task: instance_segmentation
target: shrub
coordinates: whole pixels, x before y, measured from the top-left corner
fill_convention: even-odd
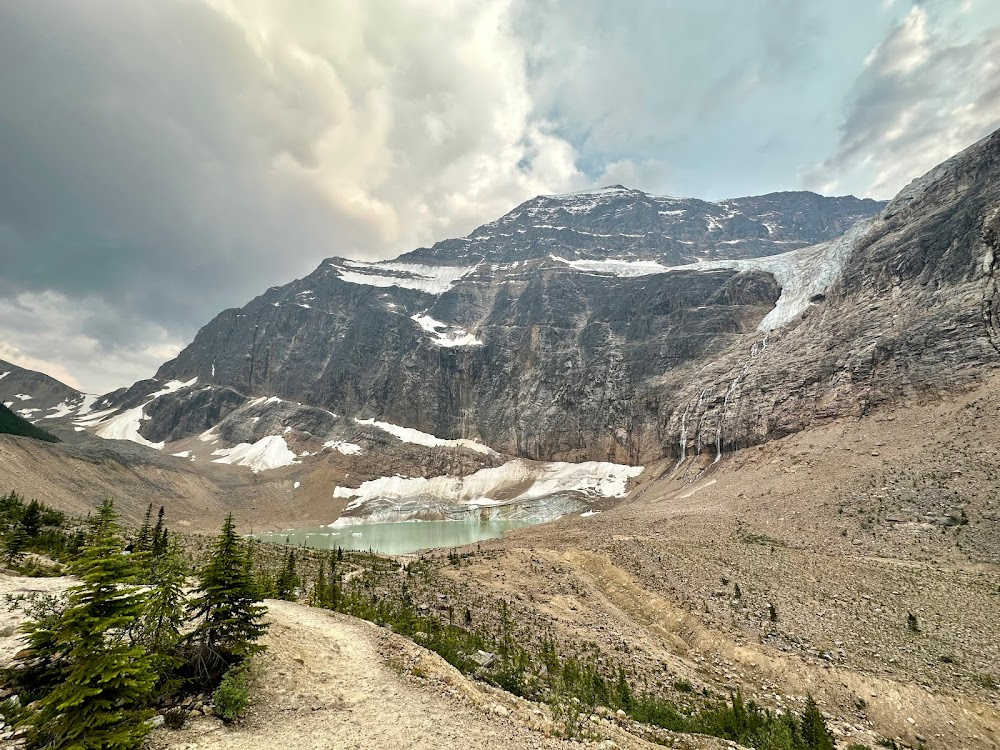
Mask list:
[[[227,723],[233,721],[242,715],[250,704],[250,675],[244,665],[238,665],[227,670],[219,686],[213,694],[214,713]]]
[[[187,712],[184,708],[178,707],[174,707],[163,712],[164,722],[165,726],[170,729],[177,730],[182,729],[187,717]]]

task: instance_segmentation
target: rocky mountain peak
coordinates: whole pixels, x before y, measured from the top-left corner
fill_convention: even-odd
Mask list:
[[[711,202],[693,198],[658,196],[617,185],[560,195],[540,195],[525,202],[495,221],[483,225],[463,238],[447,240],[400,256],[399,261],[418,263],[524,262],[554,255],[576,259],[622,258],[652,261],[671,266],[702,260],[773,255],[835,238],[860,219],[877,213],[886,203],[852,196],[829,198],[806,192],[788,192]]]

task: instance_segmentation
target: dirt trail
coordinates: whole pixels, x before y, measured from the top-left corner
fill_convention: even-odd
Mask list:
[[[198,719],[181,731],[157,730],[153,747],[193,750],[259,750],[328,748],[368,750],[498,748],[525,749],[567,747],[566,743],[529,728],[528,724],[542,721],[531,705],[467,680],[437,656],[368,623],[333,613],[285,602],[269,601],[270,634],[261,677],[257,680],[255,706],[246,720],[230,728],[211,718]],[[652,746],[631,737],[617,737],[615,747],[647,748]]]

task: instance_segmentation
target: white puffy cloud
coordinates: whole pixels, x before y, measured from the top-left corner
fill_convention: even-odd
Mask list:
[[[868,183],[866,192],[877,197],[891,197],[905,184],[1000,126],[1000,24],[974,24],[970,31],[942,16],[942,5],[915,5],[866,58],[865,67],[851,93],[836,152],[807,177],[807,183],[821,190],[832,191],[845,184]],[[972,13],[971,5],[962,12]]]
[[[151,377],[161,363],[175,356],[183,344],[159,324],[138,320],[122,320],[118,311],[99,299],[72,300],[56,292],[49,291],[41,293],[23,293],[9,299],[0,299],[0,358],[26,368],[42,371],[75,388],[93,393],[105,393],[123,385]],[[117,347],[107,342],[122,338],[133,343],[126,347]],[[114,328],[125,329],[116,335]]]
[[[15,363],[38,363],[95,391],[146,377],[215,314],[313,269],[327,255],[382,258],[467,232],[534,195],[618,182],[657,192],[718,198],[806,186],[883,195],[997,125],[997,24],[985,2],[924,0],[910,12],[900,0],[883,8],[866,0],[805,4],[789,0],[703,0],[697,4],[635,0],[626,11],[600,0],[325,0],[48,0],[0,3],[0,346]],[[842,128],[840,104],[850,94]]]
[[[0,5],[0,297],[24,307],[24,296],[52,294],[72,308],[98,304],[86,335],[72,320],[50,319],[51,327],[70,337],[50,351],[86,353],[80,342],[96,340],[108,351],[133,351],[137,362],[146,362],[145,338],[151,325],[183,341],[222,308],[238,305],[273,284],[310,272],[324,256],[384,258],[448,236],[460,235],[540,192],[576,188],[583,178],[576,169],[574,149],[534,115],[525,80],[524,59],[506,21],[508,4],[495,0],[480,3],[386,2],[384,0],[291,1],[282,4],[262,0],[75,0]],[[0,340],[24,353],[38,348],[27,332],[8,322]],[[137,368],[105,358],[106,366],[120,369],[101,381],[129,382]],[[32,297],[34,308],[42,315],[55,309]],[[66,367],[86,370],[88,362],[66,363]]]

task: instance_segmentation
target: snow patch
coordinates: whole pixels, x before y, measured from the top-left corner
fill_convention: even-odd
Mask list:
[[[162,389],[148,396],[148,399],[153,400],[162,396],[170,394],[182,389],[192,386],[197,383],[198,378],[196,377],[189,381],[183,382],[176,380],[169,381]]]
[[[433,266],[393,262],[371,263],[347,260],[340,263],[330,263],[342,280],[347,282],[377,287],[395,287],[419,290],[430,294],[439,295],[449,290],[456,281],[475,270],[476,266]]]
[[[372,426],[391,435],[404,442],[431,447],[463,447],[487,455],[496,455],[495,451],[483,444],[469,439],[442,439],[430,434],[415,429],[395,425],[370,419],[364,420],[355,418],[356,424]]]
[[[52,413],[45,416],[44,419],[53,419],[65,417],[72,413],[75,408],[71,406],[64,400],[57,405],[49,408]]]
[[[352,499],[345,510],[356,510],[371,501],[398,507],[410,503],[420,503],[428,500],[472,507],[495,506],[553,497],[573,493],[596,498],[622,497],[626,494],[628,480],[641,474],[645,467],[601,462],[568,463],[564,462],[537,462],[524,459],[515,459],[499,467],[483,469],[463,477],[448,475],[426,478],[383,477],[362,483],[359,488],[335,487],[333,498]],[[350,524],[352,519],[339,519],[334,525]]]
[[[251,468],[254,473],[265,470],[278,468],[296,463],[296,455],[289,448],[282,436],[275,435],[265,437],[252,444],[242,443],[230,448],[218,449],[212,452],[212,456],[220,456],[211,462],[246,466]]]
[[[458,327],[453,327],[452,331],[444,332],[436,329],[448,329],[449,325],[436,320],[424,314],[416,314],[410,317],[425,331],[433,336],[432,343],[437,346],[449,348],[463,346],[475,346],[484,343],[472,334]]]
[[[323,447],[336,450],[344,455],[357,455],[361,453],[361,446],[348,442],[337,440],[331,440],[324,443]]]
[[[84,394],[82,402],[76,412],[77,416],[85,416],[91,414],[92,410],[92,407],[99,397],[98,395]]]
[[[104,421],[96,432],[96,436],[107,439],[127,440],[159,450],[165,446],[164,442],[153,443],[139,434],[141,422],[150,419],[143,411],[145,404],[112,416]]]
[[[18,400],[25,401],[30,400],[33,398],[31,395],[25,394],[15,394],[15,398],[20,399]]]
[[[1,373],[0,376],[0,380],[1,380],[9,375],[10,375],[10,371],[9,371]]]

